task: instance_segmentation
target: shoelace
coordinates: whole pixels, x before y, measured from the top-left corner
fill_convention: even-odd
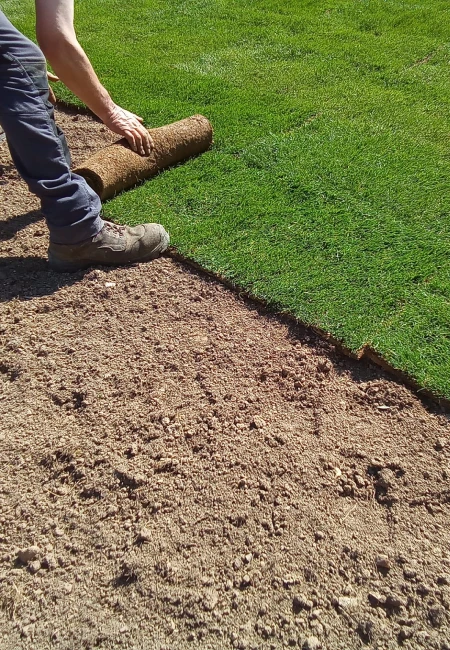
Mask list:
[[[114,224],[106,222],[105,221],[105,226],[103,226],[113,233],[120,235],[124,234],[126,230],[126,227],[122,225]]]

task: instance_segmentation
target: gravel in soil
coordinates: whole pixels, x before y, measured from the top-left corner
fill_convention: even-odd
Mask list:
[[[56,275],[46,267],[47,232],[36,202],[18,178],[4,142],[0,143],[1,243],[0,268],[0,456],[0,647],[5,650],[24,648],[271,649],[290,647],[308,649],[450,649],[450,556],[449,511],[450,441],[448,416],[428,406],[376,368],[345,359],[328,344],[243,299],[219,283],[169,258],[127,268],[91,270],[71,276]],[[59,111],[57,117],[68,136],[75,163],[115,137],[89,117]]]

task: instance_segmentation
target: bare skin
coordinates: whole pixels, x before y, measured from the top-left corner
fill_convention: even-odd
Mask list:
[[[108,92],[100,82],[86,54],[78,42],[74,28],[74,0],[35,0],[36,10],[36,35],[40,47],[59,79],[97,115],[110,130],[126,138],[132,149],[141,155],[149,155],[153,146],[149,133],[142,123],[142,118],[126,110],[114,103]]]

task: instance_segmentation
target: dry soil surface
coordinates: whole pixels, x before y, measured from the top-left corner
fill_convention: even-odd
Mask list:
[[[449,419],[376,368],[343,358],[332,346],[268,313],[214,281],[167,257],[149,264],[114,270],[98,269],[63,277],[46,269],[47,232],[34,199],[18,179],[4,142],[0,142],[1,243],[0,264],[0,646],[2,650],[33,649],[133,648],[155,650],[277,649],[287,647],[322,650],[450,649]],[[58,120],[67,132],[75,163],[113,137],[88,117],[58,112]]]

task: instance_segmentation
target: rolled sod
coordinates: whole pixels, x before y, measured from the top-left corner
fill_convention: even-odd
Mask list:
[[[126,141],[122,139],[98,152],[73,171],[85,178],[87,182],[104,201],[121,192],[134,186],[139,182],[154,176],[167,167],[204,152],[211,146],[213,134],[212,126],[206,117],[199,115],[195,115],[171,124],[149,130],[154,146],[150,156],[144,157],[132,151]]]

